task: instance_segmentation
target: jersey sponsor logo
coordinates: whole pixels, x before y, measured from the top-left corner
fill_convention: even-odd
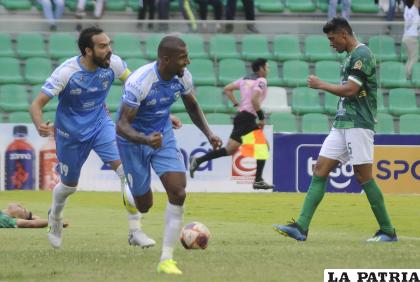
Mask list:
[[[169,101],[171,99],[168,97],[163,97],[161,98],[160,98],[159,102],[163,103],[162,102],[164,103]]]
[[[261,81],[261,82],[258,83],[258,87],[262,90],[264,90],[265,86],[265,83]]]
[[[98,87],[91,87],[87,89],[88,94],[89,93],[96,92],[99,90]]]
[[[232,159],[232,177],[236,179],[238,179],[238,177],[250,177],[250,176],[254,177],[256,172],[256,161],[254,158],[242,156],[239,150],[233,154]]]
[[[69,133],[66,132],[56,127],[56,133],[61,136],[65,138],[69,138],[70,137]]]
[[[71,90],[70,91],[70,95],[80,95],[82,93],[82,89],[80,88],[76,88]]]
[[[99,78],[102,79],[104,79],[108,77],[110,73],[108,70],[105,70],[99,74]]]
[[[151,106],[156,105],[157,101],[155,97],[154,99],[151,100],[146,102],[146,106]]]
[[[95,101],[88,101],[90,102],[86,102],[82,104],[82,108],[84,109],[91,108],[95,106]]]

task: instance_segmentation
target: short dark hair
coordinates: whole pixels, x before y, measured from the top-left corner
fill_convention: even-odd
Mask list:
[[[414,0],[406,0],[404,1],[406,6],[409,8],[411,8],[413,6],[414,2]]]
[[[85,49],[88,48],[94,49],[94,44],[92,40],[92,37],[99,34],[103,33],[105,31],[97,27],[93,26],[82,30],[80,33],[78,41],[78,46],[82,55],[86,55]]]
[[[168,56],[172,55],[175,50],[178,50],[179,47],[185,47],[186,43],[180,38],[176,36],[170,35],[168,35],[163,38],[160,42],[158,48],[158,57],[160,58],[164,56]]]
[[[330,32],[336,33],[341,30],[345,30],[349,35],[353,36],[353,32],[351,27],[347,20],[344,18],[337,16],[327,22],[323,27],[323,32],[326,34]]]
[[[260,68],[265,66],[267,62],[267,59],[262,58],[258,58],[252,62],[252,71],[255,73],[260,70]]]

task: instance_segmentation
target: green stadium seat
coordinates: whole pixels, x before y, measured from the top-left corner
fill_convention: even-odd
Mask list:
[[[52,123],[56,122],[55,121],[56,111],[48,111],[43,113],[43,120],[46,121],[50,121]]]
[[[296,119],[294,115],[290,113],[279,113],[273,112],[275,113],[271,113],[269,118],[268,123],[273,125],[273,131],[276,132],[290,132],[295,133],[293,132],[298,132],[297,124],[296,123]]]
[[[336,115],[337,105],[340,98],[339,97],[334,95],[327,92],[325,92],[324,95],[324,100],[325,104],[324,109],[324,113],[330,115]]]
[[[78,0],[66,0],[65,3],[66,7],[70,9],[68,10],[75,11],[77,7],[77,4]],[[94,2],[92,1],[86,1],[85,11],[92,11],[94,8]]]
[[[157,49],[160,42],[165,35],[166,34],[152,34],[148,36],[145,42],[145,57],[151,60],[155,60],[157,57]]]
[[[129,58],[124,61],[127,63],[128,68],[132,71],[136,70],[136,69],[140,68],[140,67],[150,63],[151,62],[147,60],[142,58]]]
[[[379,77],[381,86],[385,88],[410,87],[410,80],[409,82],[406,78],[405,65],[400,62],[384,62],[380,64],[380,73]]]
[[[416,98],[415,93],[413,89],[400,88],[396,88],[389,91],[389,112],[395,116],[399,116],[405,114],[411,114],[420,113],[419,109],[416,105]]]
[[[198,86],[207,85],[216,85],[216,78],[214,73],[213,62],[208,59],[193,59],[188,67],[188,69],[191,73],[193,78],[194,85]]]
[[[207,113],[206,116],[207,122],[212,125],[231,125],[232,123],[232,119],[230,115],[225,113]]]
[[[6,10],[29,10],[32,8],[32,4],[31,1],[27,0],[2,0],[2,4]]]
[[[24,81],[20,71],[19,61],[17,59],[8,57],[2,58],[0,56],[0,84],[17,83],[23,83]]]
[[[336,84],[340,84],[340,65],[338,62],[334,61],[319,61],[315,63],[315,75],[319,77],[320,79],[329,83]]]
[[[137,0],[128,0],[128,7],[129,7],[133,10],[131,11],[137,12],[139,9],[139,1]]]
[[[375,130],[377,133],[388,134],[393,134],[395,133],[394,126],[393,118],[390,114],[382,113],[378,113],[376,118],[377,122],[375,125]]]
[[[14,57],[14,53],[12,45],[12,41],[10,35],[6,33],[0,33],[0,57]]]
[[[18,112],[12,112],[8,114],[8,122],[11,123],[32,123],[32,120],[30,115],[28,111],[20,111]]]
[[[35,33],[27,33],[25,34],[18,34],[16,38],[16,51],[19,58],[25,59],[31,57],[48,57],[45,49],[45,45],[41,34]]]
[[[246,69],[245,64],[242,60],[234,59],[224,59],[219,61],[219,71],[218,84],[221,85],[225,85],[234,81],[242,77],[246,74]]]
[[[306,87],[298,87],[292,90],[292,103],[291,107],[293,113],[297,115],[301,115],[309,113],[323,113],[323,107],[321,107],[320,102],[319,94],[317,90]]]
[[[125,59],[126,58],[135,57],[135,58],[139,57],[143,57],[142,51],[141,49],[140,40],[139,36],[138,36],[134,34],[124,34],[118,33],[120,34],[115,34],[112,38],[113,43],[112,44],[113,52],[119,56]]]
[[[326,115],[315,113],[311,113],[309,114],[305,114],[302,118],[302,132],[305,133],[328,133],[330,130],[329,121],[328,123],[328,118]]]
[[[29,106],[28,95],[27,91],[23,85],[10,84],[0,85],[0,109],[5,112],[22,111],[28,111]]]
[[[122,87],[117,85],[113,85],[115,86],[111,86],[110,90],[106,99],[106,103],[109,110],[109,111],[113,112],[117,111],[120,106],[122,94]]]
[[[377,4],[375,4],[374,0],[352,0],[351,3],[351,8],[352,12],[357,13],[377,13],[379,12],[379,8]]]
[[[188,49],[188,53],[189,57],[193,59],[196,58],[207,58],[209,57],[207,52],[205,51],[203,38],[201,35],[193,34],[183,34],[180,36],[182,40],[183,39],[186,44]]]
[[[310,0],[286,0],[286,7],[292,12],[314,12],[316,9],[316,7],[314,3]]]
[[[240,55],[238,51],[237,52],[235,37],[234,37],[230,35],[219,34],[215,35],[210,38],[209,47],[209,53],[212,58],[216,60],[231,58],[234,59],[239,59]]]
[[[223,113],[227,112],[227,109],[222,99],[222,91],[219,87],[211,86],[199,86],[201,87],[197,87],[195,92],[197,100],[200,106],[204,112],[209,113],[213,113],[217,112],[219,113]]]
[[[291,87],[304,86],[307,84],[307,78],[309,74],[309,66],[307,62],[295,60],[291,60],[289,61],[285,61],[283,64],[283,81],[284,85]]]
[[[259,12],[274,13],[276,13],[283,12],[284,8],[284,7],[283,3],[279,0],[257,0],[255,4]]]
[[[178,112],[180,113],[176,113],[175,116],[179,119],[180,119],[183,124],[192,124],[191,118],[190,117],[188,113],[184,112]]]
[[[420,63],[415,63],[412,70],[412,77],[411,79],[413,86],[418,87],[420,87]]]
[[[329,0],[317,0],[317,7],[323,12],[328,12],[329,6]],[[338,5],[337,3],[337,11],[341,11],[341,5]]]
[[[37,58],[33,57],[35,58],[30,58],[26,60],[25,68],[24,71],[24,75],[25,81],[29,84],[38,84],[43,82],[51,75],[52,71],[52,65],[50,60],[46,58]]]
[[[266,113],[281,112],[290,112],[291,110],[290,106],[288,106],[287,97],[287,93],[286,89],[281,87],[269,86],[267,89],[267,95],[265,99],[262,104],[262,108]]]
[[[385,105],[384,100],[384,96],[382,92],[378,88],[377,95],[377,112],[380,113],[388,113],[388,109]]]
[[[113,0],[111,1],[107,1],[105,7],[106,10],[109,11],[125,11],[126,9],[126,1],[124,0]]]
[[[399,123],[399,133],[402,134],[416,134],[416,135],[420,134],[420,125],[419,127],[420,121],[420,114],[407,114],[400,116]]]
[[[242,39],[242,58],[246,60],[254,60],[258,58],[262,58],[271,59],[272,57],[268,47],[268,42],[266,36],[262,35],[245,35]]]
[[[294,35],[279,35],[274,38],[273,43],[273,48],[274,58],[277,60],[283,61],[290,60],[299,60],[303,59],[303,56],[300,50],[298,37]]]
[[[390,61],[397,61],[398,59],[395,46],[395,41],[391,36],[383,35],[379,35],[377,36],[371,36],[368,41],[368,46],[371,50],[375,57],[377,61],[377,62]]]
[[[304,43],[304,50],[305,58],[310,61],[331,60],[336,60],[336,54],[332,50],[330,46],[329,40],[324,36],[320,35],[310,35],[305,38]]]
[[[79,55],[80,51],[78,50],[76,38],[72,35],[68,33],[52,33],[49,38],[49,53],[52,58],[58,60],[62,58],[68,58]]]
[[[277,62],[273,61],[268,61],[269,68],[269,72],[267,77],[268,85],[275,86],[279,86],[283,84],[283,82],[279,75],[278,66]]]
[[[185,104],[184,106],[183,101],[181,97],[179,98],[172,104],[171,108],[171,112],[174,113],[178,113],[185,112]]]

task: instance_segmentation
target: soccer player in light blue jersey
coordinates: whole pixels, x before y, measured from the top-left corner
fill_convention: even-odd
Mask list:
[[[52,204],[49,216],[49,229],[48,238],[52,246],[56,248],[61,247],[62,237],[62,211],[68,197],[76,191],[81,169],[89,154],[92,150],[96,152],[104,163],[109,163],[121,179],[121,186],[125,203],[129,214],[129,244],[145,247],[153,246],[155,242],[140,232],[139,220],[140,216],[133,202],[131,210],[127,200],[132,196],[124,192],[125,178],[118,151],[115,141],[115,125],[111,119],[105,104],[105,100],[112,84],[115,79],[125,80],[130,73],[125,63],[120,57],[113,55],[109,38],[100,28],[90,27],[80,33],[78,43],[81,55],[70,58],[58,67],[46,81],[40,93],[33,102],[30,108],[32,119],[40,135],[44,137],[55,133],[57,155],[59,162],[58,168],[62,181],[54,188]],[[54,125],[42,119],[42,108],[56,95],[59,101]]]
[[[166,36],[161,41],[158,48],[158,60],[142,67],[133,72],[124,84],[122,103],[117,124],[117,142],[127,180],[137,207],[141,213],[146,213],[152,207],[153,199],[151,188],[151,166],[159,177],[167,193],[168,199],[165,218],[165,227],[161,259],[156,271],[171,274],[182,274],[173,258],[174,247],[179,238],[183,217],[184,209],[186,178],[184,161],[173,132],[170,114],[170,107],[177,99],[181,98],[193,122],[205,135],[216,150],[222,145],[221,139],[212,133],[200,107],[195,98],[191,73],[186,68],[189,62],[187,47],[184,41],[174,36]]]

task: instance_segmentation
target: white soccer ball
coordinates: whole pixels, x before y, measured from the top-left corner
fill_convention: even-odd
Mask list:
[[[180,240],[183,246],[187,249],[206,249],[210,238],[210,232],[208,228],[203,224],[199,222],[193,222],[186,225],[182,228],[180,236]]]

